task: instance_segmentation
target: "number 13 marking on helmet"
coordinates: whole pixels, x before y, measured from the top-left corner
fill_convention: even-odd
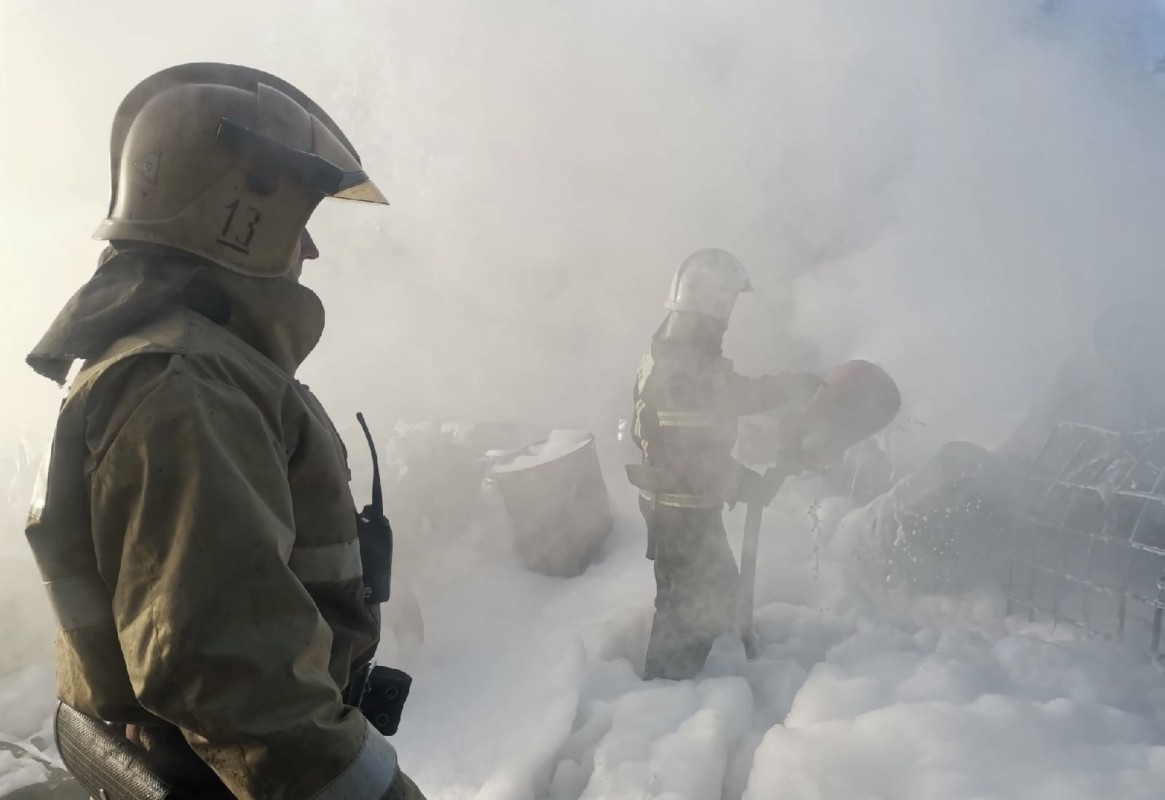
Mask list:
[[[257,225],[262,219],[260,210],[253,206],[246,206],[244,210],[245,220],[240,219],[239,224],[245,226],[245,231],[238,231],[239,226],[235,225],[237,213],[240,207],[240,201],[237,199],[226,205],[227,213],[218,243],[245,254],[249,254],[249,248],[255,234]],[[230,236],[230,241],[226,238]]]

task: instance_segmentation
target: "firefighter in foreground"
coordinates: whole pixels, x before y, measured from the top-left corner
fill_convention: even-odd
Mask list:
[[[117,109],[112,138],[111,211],[95,235],[110,242],[93,277],[70,300],[29,357],[30,366],[60,384],[78,363],[60,411],[46,481],[33,503],[27,534],[58,618],[58,739],[67,764],[94,796],[256,798],[420,798],[419,790],[398,770],[395,750],[357,709],[379,634],[379,608],[367,592],[371,573],[387,565],[363,563],[344,447],[317,399],[292,376],[323,333],[324,313],[319,297],[298,282],[302,262],[318,255],[304,225],[325,196],[384,203],[349,141],[325,112],[292,85],[257,70],[221,64],[190,64],[166,70],[140,83]],[[117,734],[114,751],[85,752],[110,730]]]
[[[749,379],[734,372],[732,362],[721,355],[722,340],[738,293],[752,291],[742,263],[724,250],[706,249],[692,254],[678,267],[666,305],[668,315],[654,336],[640,367],[634,393],[635,408],[633,436],[643,455],[643,464],[628,466],[628,476],[640,491],[640,507],[648,525],[648,558],[654,561],[657,590],[644,678],[691,679],[702,667],[715,638],[735,626],[740,576],[721,521],[724,503],[769,504],[780,484],[745,467],[730,455],[737,437],[737,416],[808,401],[823,382],[815,375],[792,372]]]

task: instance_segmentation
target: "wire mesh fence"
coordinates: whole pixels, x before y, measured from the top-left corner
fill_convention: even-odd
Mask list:
[[[858,553],[859,568],[889,589],[915,594],[956,594],[986,590],[1005,598],[1007,615],[1026,615],[1029,620],[1073,626],[1153,656],[1165,667],[1162,624],[1165,613],[1165,429],[1123,434],[1066,421],[1055,426],[1032,465],[1022,470],[973,445],[951,442],[922,470],[906,479],[867,508],[864,539],[874,544]]]
[[[1097,635],[1120,640],[1159,659],[1165,654],[1162,642],[1162,619],[1165,612],[1165,429],[1122,434],[1075,423],[1060,423],[1055,427],[1017,493],[1012,529],[1006,532],[1002,554],[1002,587],[1010,613],[1027,613],[1030,619],[1075,625]]]

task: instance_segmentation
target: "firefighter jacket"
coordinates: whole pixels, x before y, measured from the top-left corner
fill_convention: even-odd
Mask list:
[[[645,470],[627,469],[645,499],[661,505],[696,508],[719,507],[722,503],[746,499],[741,494],[747,476],[758,477],[731,456],[737,435],[737,417],[777,407],[796,398],[802,377],[791,373],[753,378],[737,375],[730,360],[700,344],[682,339],[669,339],[657,333],[639,368],[634,392],[635,410],[633,436],[643,455]]]
[[[36,370],[60,382],[74,359],[84,361],[60,408],[45,485],[31,512],[27,535],[58,618],[57,687],[61,700],[95,718],[147,726],[175,726],[199,758],[240,798],[380,798],[397,774],[395,750],[340,695],[354,670],[370,659],[379,638],[379,611],[363,602],[362,572],[345,450],[333,425],[313,395],[291,376],[323,332],[323,308],[313,292],[289,280],[244,278],[176,253],[149,248],[110,253],[94,277],[73,297],[28,360]]]

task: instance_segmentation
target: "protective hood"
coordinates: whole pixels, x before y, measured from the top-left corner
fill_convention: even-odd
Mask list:
[[[64,382],[74,361],[97,358],[119,339],[130,334],[153,317],[175,308],[188,307],[223,325],[291,375],[319,341],[325,323],[321,300],[308,288],[290,280],[253,278],[237,275],[194,256],[173,249],[146,245],[110,246],[102,253],[96,274],[73,295],[27,357],[26,362],[40,374],[60,384]]]

